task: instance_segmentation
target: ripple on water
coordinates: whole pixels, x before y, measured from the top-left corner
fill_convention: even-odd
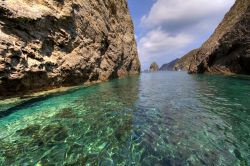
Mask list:
[[[139,77],[130,77],[75,90],[56,95],[52,95],[20,102],[0,105],[1,114],[0,123],[0,165],[34,165],[38,163],[44,165],[165,165],[250,165],[250,103],[249,93],[250,83],[248,79],[238,79],[234,77],[197,75],[190,75],[180,72],[167,72],[165,73],[143,74]]]

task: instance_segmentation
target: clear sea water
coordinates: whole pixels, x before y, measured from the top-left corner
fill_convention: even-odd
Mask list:
[[[145,73],[140,76],[114,80],[109,82],[102,83],[87,87],[82,87],[61,93],[24,100],[20,102],[0,105],[0,165],[7,166],[36,166],[50,166],[54,165],[59,166],[97,165],[110,166],[114,165],[123,166],[173,166],[203,166],[220,166],[245,166],[250,165],[250,77],[242,76],[196,75],[189,75],[183,72],[161,72],[157,73]]]

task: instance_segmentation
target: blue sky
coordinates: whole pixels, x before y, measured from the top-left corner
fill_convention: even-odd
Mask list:
[[[200,47],[203,42],[206,41],[223,18],[225,14],[236,0],[162,0],[128,0],[130,10],[135,27],[136,37],[140,60],[142,66],[142,70],[148,69],[150,65],[155,60],[160,66],[182,56],[191,50]]]

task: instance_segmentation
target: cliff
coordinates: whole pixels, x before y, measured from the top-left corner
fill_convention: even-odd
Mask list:
[[[178,58],[166,64],[163,64],[160,68],[159,70],[162,71],[173,71],[174,69],[175,64],[180,60]]]
[[[212,36],[207,40],[193,57],[190,65],[189,72],[192,73],[202,73],[206,72],[219,73],[231,73],[246,74],[250,74],[250,25],[250,0],[236,0],[236,2],[229,12],[225,16],[223,20],[220,24],[216,29]]]
[[[67,86],[81,84],[88,82],[102,81],[131,74],[138,74],[140,70],[140,65],[137,53],[136,42],[134,36],[134,30],[126,0],[121,0],[117,1],[113,0],[103,1],[81,0],[17,0],[9,0],[0,2],[0,97],[50,89],[62,86]]]
[[[196,55],[198,51],[198,49],[195,49],[191,51],[178,60],[174,66],[174,70],[176,71],[180,70],[184,71],[188,71],[191,63],[193,59],[194,55]]]

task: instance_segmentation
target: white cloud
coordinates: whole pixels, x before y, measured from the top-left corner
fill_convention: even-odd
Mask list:
[[[160,28],[156,28],[146,34],[146,36],[142,37],[139,41],[139,52],[145,54],[151,55],[156,54],[163,52],[168,53],[166,52],[171,52],[179,49],[191,43],[193,40],[192,36],[190,36],[187,34],[180,34],[182,33],[173,36],[164,31]]]
[[[180,33],[176,35],[172,35],[165,32],[160,28],[157,28],[150,31],[143,37],[139,40],[138,47],[140,58],[142,62],[143,65],[147,65],[144,67],[146,67],[155,59],[161,58],[164,62],[164,60],[168,54],[172,54],[178,52],[193,41],[193,37],[187,34],[182,34]]]
[[[148,27],[152,27],[161,25],[165,23],[168,24],[194,23],[198,23],[204,19],[213,19],[222,13],[224,14],[224,11],[228,10],[228,8],[232,6],[234,0],[157,0],[153,6],[148,14],[142,17],[142,25],[144,25]]]
[[[225,14],[233,4],[236,0],[156,0],[149,12],[141,18],[141,30],[145,32],[138,40],[139,53],[142,65],[142,69],[147,68],[152,61],[157,61],[160,65],[183,55],[188,51],[194,49],[194,46],[197,47],[202,44],[207,37],[212,33],[221,20]]]

